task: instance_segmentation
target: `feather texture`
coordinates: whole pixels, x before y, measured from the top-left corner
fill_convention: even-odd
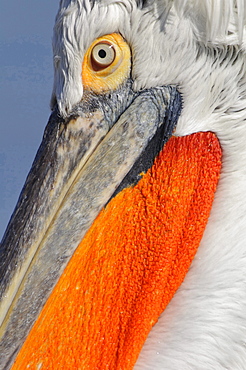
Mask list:
[[[136,370],[158,369],[171,370],[175,369],[194,370],[220,369],[239,370],[246,369],[246,294],[246,280],[245,276],[246,256],[246,231],[245,222],[246,208],[245,193],[246,173],[245,169],[246,157],[245,141],[246,137],[246,89],[245,22],[246,0],[151,0],[147,1],[115,0],[100,1],[78,0],[61,0],[54,31],[54,67],[55,73],[52,106],[57,102],[61,113],[65,116],[82,97],[83,93],[81,78],[82,61],[86,50],[94,39],[102,35],[115,32],[120,32],[130,45],[132,52],[132,75],[135,90],[164,85],[177,85],[183,97],[183,110],[177,126],[176,135],[185,135],[200,131],[213,131],[219,139],[223,150],[223,163],[222,172],[210,219],[196,257],[183,284],[151,333],[136,365]]]
[[[174,0],[175,7],[180,17],[187,17],[190,21],[197,38],[198,40],[214,43],[224,43],[228,44],[241,42],[243,37],[243,29],[245,25],[245,0],[230,0],[226,1],[222,0],[209,0],[205,1],[199,0],[188,0],[184,1],[180,0]]]
[[[83,57],[87,48],[94,39],[104,34],[115,32],[120,32],[131,45],[133,53],[133,74],[136,89],[155,86],[162,84],[180,84],[184,78],[182,74],[186,72],[186,63],[191,64],[198,58],[194,43],[221,47],[232,45],[245,44],[245,6],[246,0],[212,0],[172,0],[147,1],[117,0],[96,1],[84,0],[61,0],[54,30],[53,46],[54,52],[54,86],[51,103],[52,108],[57,101],[62,114],[66,115],[81,98],[83,93],[83,89],[80,76]],[[166,59],[169,63],[168,78],[163,74]],[[177,52],[182,61],[182,72],[177,64]],[[174,69],[170,69],[170,63],[174,59]]]

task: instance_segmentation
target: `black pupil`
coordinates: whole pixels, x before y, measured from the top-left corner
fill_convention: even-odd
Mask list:
[[[100,49],[98,53],[99,57],[101,58],[105,58],[106,56],[106,51],[102,49]]]

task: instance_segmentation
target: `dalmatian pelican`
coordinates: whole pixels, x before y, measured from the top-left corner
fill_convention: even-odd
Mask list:
[[[41,144],[1,244],[0,277],[1,369],[16,369],[163,370],[246,369],[246,124],[245,0],[61,0],[54,28],[54,85],[51,103],[52,112]]]

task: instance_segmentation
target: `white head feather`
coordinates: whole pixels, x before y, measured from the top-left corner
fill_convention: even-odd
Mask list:
[[[65,114],[71,110],[72,106],[81,100],[83,92],[81,80],[81,70],[84,53],[94,39],[104,34],[115,32],[120,32],[126,39],[132,48],[133,58],[132,74],[135,81],[135,88],[138,89],[166,84],[182,84],[186,69],[195,63],[200,50],[195,50],[194,42],[198,45],[236,45],[242,41],[243,29],[245,22],[245,0],[212,0],[208,1],[200,0],[161,0],[153,1],[117,0],[96,1],[84,0],[62,0],[56,20],[53,43],[54,49],[54,66],[55,74],[52,107],[57,100],[61,113]],[[182,59],[182,63],[176,63]]]

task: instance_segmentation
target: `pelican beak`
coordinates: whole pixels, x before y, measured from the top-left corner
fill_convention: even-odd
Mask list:
[[[97,95],[86,91],[81,101],[65,119],[60,116],[57,109],[52,113],[44,134],[43,139],[1,244],[1,256],[0,269],[1,283],[0,287],[1,299],[0,311],[2,360],[5,366],[10,363],[21,346],[46,301],[72,255],[102,208],[122,189],[138,182],[142,173],[147,171],[152,164],[156,156],[173,132],[181,109],[181,98],[176,89],[171,87],[162,87],[134,93],[129,79],[121,88],[111,94]]]

